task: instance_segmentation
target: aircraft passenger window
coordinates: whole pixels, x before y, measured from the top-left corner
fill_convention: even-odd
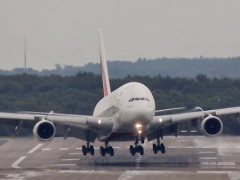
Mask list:
[[[144,98],[148,101],[151,101],[147,98]]]
[[[135,98],[136,101],[140,100],[138,99],[140,98]]]
[[[146,98],[142,98],[140,99],[144,101],[145,99]]]

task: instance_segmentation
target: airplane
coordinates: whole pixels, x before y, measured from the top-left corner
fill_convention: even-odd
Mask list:
[[[239,116],[240,112],[240,107],[236,107],[210,110],[205,111],[199,107],[197,111],[185,112],[170,114],[168,112],[172,110],[180,109],[182,108],[176,108],[160,110],[155,110],[155,100],[150,90],[145,85],[138,82],[130,82],[123,85],[112,92],[110,86],[108,71],[103,40],[102,30],[99,28],[99,41],[100,57],[102,76],[103,92],[104,96],[96,105],[92,116],[88,115],[67,114],[50,112],[51,113],[41,112],[31,112],[25,111],[13,113],[0,112],[0,124],[10,125],[15,127],[15,131],[18,132],[23,128],[28,128],[33,129],[34,137],[41,141],[49,141],[53,139],[56,133],[61,134],[65,139],[70,136],[86,141],[86,145],[81,146],[83,155],[91,154],[95,154],[94,146],[89,143],[94,143],[96,139],[104,144],[100,149],[100,153],[103,157],[107,154],[114,157],[114,148],[109,144],[112,142],[131,141],[135,142],[129,148],[130,154],[134,156],[137,153],[144,156],[144,149],[142,145],[146,139],[149,141],[156,140],[152,147],[153,152],[157,154],[158,152],[165,153],[166,149],[164,143],[162,143],[163,136],[174,134],[177,138],[179,134],[180,124],[186,122],[190,122],[196,119],[200,121],[200,129],[203,134],[210,137],[220,135],[223,130],[222,116],[232,115]],[[164,112],[168,115],[156,115],[160,112]]]

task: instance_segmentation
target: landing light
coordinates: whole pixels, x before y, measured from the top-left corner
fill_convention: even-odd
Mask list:
[[[141,134],[143,132],[140,130],[138,130],[138,134]]]
[[[134,126],[138,129],[143,127],[142,126],[142,125],[138,123]]]
[[[101,124],[102,122],[100,118],[98,121],[98,124]]]
[[[159,122],[162,123],[162,118],[159,118]]]

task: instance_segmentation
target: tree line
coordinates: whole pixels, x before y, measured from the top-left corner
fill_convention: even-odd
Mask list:
[[[5,112],[29,111],[44,112],[48,112],[52,111],[56,112],[65,113],[91,115],[96,104],[103,96],[102,83],[101,76],[91,73],[79,72],[75,75],[71,76],[49,75],[51,76],[41,76],[25,74],[15,75],[0,75],[0,111]],[[197,106],[199,106],[205,110],[219,108],[232,107],[240,105],[240,79],[220,78],[209,78],[205,75],[198,75],[193,78],[173,78],[168,76],[164,77],[160,75],[154,77],[146,76],[129,76],[119,79],[111,79],[110,82],[112,90],[113,90],[128,82],[140,82],[146,85],[152,92],[156,102],[156,109],[161,109],[185,106],[189,110]],[[224,133],[229,134],[240,134],[239,130],[240,126],[236,118],[224,119]],[[14,127],[9,127],[0,125],[0,135],[14,135]],[[31,130],[22,132],[23,135],[30,134]]]
[[[240,57],[216,58],[207,58],[203,57],[195,58],[166,58],[161,58],[153,59],[139,58],[136,62],[124,61],[108,61],[109,73],[111,78],[123,78],[129,75],[133,76],[135,75],[155,77],[160,73],[164,76],[193,78],[200,74],[205,74],[211,78],[217,77],[218,78],[225,77],[236,78],[240,78]],[[83,66],[76,66],[66,65],[62,66],[57,63],[55,69],[50,70],[46,69],[39,71],[30,68],[26,69],[22,68],[17,68],[10,71],[6,70],[0,70],[0,74],[7,75],[20,74],[25,73],[38,75],[43,76],[54,74],[65,76],[71,76],[76,74],[80,71],[91,72],[95,74],[101,74],[101,69],[99,63],[89,63]]]

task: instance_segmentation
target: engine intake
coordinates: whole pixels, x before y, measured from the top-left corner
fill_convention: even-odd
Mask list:
[[[34,136],[39,140],[44,141],[50,141],[55,136],[56,130],[56,129],[53,123],[49,121],[45,120],[42,120],[40,121],[34,126],[33,131]]]
[[[222,133],[223,129],[223,124],[221,120],[218,117],[210,115],[204,119],[203,120],[201,124],[201,130],[204,135],[209,136],[216,136]]]

